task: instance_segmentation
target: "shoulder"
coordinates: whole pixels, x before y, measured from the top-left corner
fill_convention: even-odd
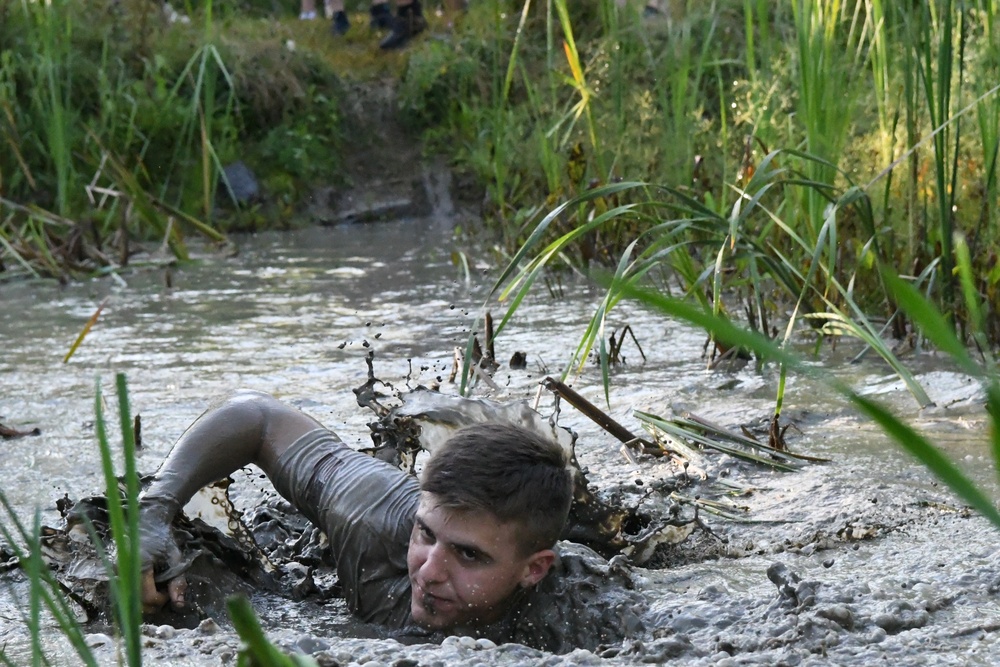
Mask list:
[[[523,603],[516,608],[511,626],[512,640],[556,653],[568,652],[578,648],[596,649],[601,644],[619,643],[624,639],[641,633],[643,629],[642,617],[648,606],[645,596],[637,589],[635,580],[626,568],[614,566],[591,549],[575,543],[561,542],[557,545],[558,558],[549,575],[525,596]]]

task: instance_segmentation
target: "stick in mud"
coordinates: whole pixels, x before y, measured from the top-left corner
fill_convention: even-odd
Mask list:
[[[622,442],[628,447],[642,453],[657,455],[663,455],[663,449],[633,434],[626,428],[574,390],[562,382],[551,377],[547,377],[541,382],[544,387],[564,399],[610,434]]]
[[[30,430],[20,430],[6,426],[0,423],[0,438],[7,439],[12,439],[27,436],[37,436],[42,433],[38,427]]]

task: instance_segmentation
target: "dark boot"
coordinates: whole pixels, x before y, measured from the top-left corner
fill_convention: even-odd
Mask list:
[[[392,28],[393,24],[393,18],[388,3],[379,3],[372,6],[370,10],[371,17],[370,20],[370,28],[374,30],[387,30]]]
[[[331,30],[334,35],[341,36],[347,33],[350,27],[350,23],[346,12],[342,11],[336,11],[332,19]]]
[[[411,5],[400,7],[392,25],[392,31],[380,44],[380,48],[384,50],[398,49],[406,45],[412,37],[426,29],[427,24],[422,14],[419,0],[415,0]]]

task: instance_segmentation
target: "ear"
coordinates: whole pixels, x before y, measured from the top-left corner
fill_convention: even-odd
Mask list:
[[[548,573],[556,558],[555,552],[550,549],[546,549],[536,552],[528,557],[520,583],[520,587],[527,588],[532,587],[543,579]]]

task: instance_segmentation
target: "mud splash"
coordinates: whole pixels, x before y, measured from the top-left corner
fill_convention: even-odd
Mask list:
[[[410,646],[353,621],[336,597],[293,603],[263,591],[252,599],[271,637],[289,650],[312,654],[320,664],[626,665],[670,660],[674,664],[992,664],[1000,621],[997,534],[982,519],[965,511],[925,473],[834,397],[807,381],[793,380],[786,396],[786,415],[795,426],[785,435],[794,451],[832,459],[791,473],[766,471],[718,453],[700,452],[699,466],[732,487],[729,500],[744,521],[703,515],[715,536],[699,532],[662,554],[661,568],[631,568],[648,603],[645,634],[633,640],[559,656],[520,647],[458,637]],[[128,373],[135,411],[142,414],[145,448],[139,468],[151,472],[180,432],[217,395],[242,387],[274,392],[333,427],[358,447],[371,447],[367,414],[357,408],[350,390],[365,381],[362,358],[372,347],[401,387],[447,381],[454,348],[464,345],[468,325],[483,300],[483,288],[456,276],[438,223],[407,221],[375,226],[349,226],[243,239],[241,256],[173,270],[170,289],[158,272],[129,276],[127,289],[102,282],[65,288],[25,285],[4,286],[11,305],[0,324],[0,420],[16,429],[40,428],[41,436],[7,441],[0,460],[5,492],[24,515],[40,504],[46,524],[58,521],[53,497],[85,497],[101,487],[91,423],[94,377],[119,369]],[[702,336],[625,304],[616,314],[616,327],[630,326],[641,341],[646,362],[625,344],[627,363],[615,370],[609,415],[637,432],[633,409],[669,416],[691,411],[729,428],[767,429],[775,379],[745,371],[707,374],[700,359]],[[980,396],[971,382],[928,355],[909,360],[939,408],[918,412],[889,373],[875,363],[835,367],[844,379],[887,402],[939,442],[983,484],[992,484]],[[590,312],[589,295],[583,290],[573,296],[533,298],[498,343],[498,359],[525,352],[528,368],[500,367],[494,398],[532,399],[543,376],[558,375]],[[677,473],[665,460],[623,457],[620,443],[582,416],[566,409],[559,422],[580,434],[577,456],[601,497],[638,508],[651,501],[647,489]],[[149,624],[146,657],[151,664],[214,665],[232,660],[239,643],[220,618],[189,629]],[[17,662],[26,646],[16,602],[7,588],[0,594],[1,638]],[[232,493],[238,508],[249,509],[274,500],[255,470],[238,477]],[[68,366],[60,359],[98,302],[112,295],[101,321]],[[572,387],[598,406],[604,402],[595,368],[572,378]],[[105,665],[115,663],[115,648],[106,631],[96,627],[90,638]],[[76,664],[70,653],[53,639],[54,664]]]

